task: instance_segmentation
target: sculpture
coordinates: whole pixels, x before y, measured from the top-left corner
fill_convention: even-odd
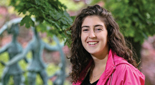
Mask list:
[[[17,41],[17,37],[19,33],[19,27],[17,23],[16,22],[15,24],[16,20],[13,20],[9,22],[4,25],[0,30],[0,36],[7,28],[8,33],[12,34],[12,41],[8,44],[4,46],[0,49],[0,54],[6,52],[8,53],[9,57],[9,61],[13,59],[15,57],[16,57],[17,54],[22,53],[23,48],[22,48],[21,44]],[[7,85],[11,75],[12,77],[13,75],[14,85],[23,85],[23,80],[21,80],[25,77],[22,76],[23,71],[22,70],[18,64],[18,61],[14,62],[16,63],[9,65],[11,66],[6,66],[4,69],[2,77],[2,85]],[[27,64],[28,62],[26,58],[25,57],[24,59]],[[6,64],[2,62],[1,62],[4,66]]]
[[[42,53],[44,49],[51,51],[57,51],[58,49],[58,47],[56,46],[51,46],[46,43],[42,41],[38,34],[37,29],[35,27],[31,27],[33,31],[34,35],[33,34],[33,39],[29,42],[27,46],[22,53],[18,55],[13,59],[10,62],[6,63],[6,66],[9,66],[18,61],[24,58],[26,54],[30,51],[32,52],[32,57],[33,57],[31,62],[30,63],[28,67],[28,81],[29,85],[35,85],[36,76],[38,73],[43,81],[43,85],[47,85],[48,76],[47,75],[46,70],[46,66],[42,59]]]
[[[52,78],[56,76],[56,79],[54,80],[53,85],[63,85],[66,78],[65,68],[66,68],[65,56],[62,50],[62,46],[61,48],[60,43],[56,36],[53,37],[54,41],[56,41],[58,48],[59,46],[59,50],[61,61],[59,65],[60,69],[61,70],[59,70],[54,73],[55,74],[50,77],[51,78]]]

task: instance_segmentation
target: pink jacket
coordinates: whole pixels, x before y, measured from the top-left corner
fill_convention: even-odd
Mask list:
[[[132,65],[127,62],[126,60],[121,57],[117,56],[111,49],[109,52],[108,59],[107,61],[105,70],[101,76],[97,84],[98,85],[144,85],[145,83],[145,76],[136,68]],[[87,73],[90,66],[91,66],[92,61],[92,59],[86,67],[81,74],[82,75],[79,80],[75,83],[71,84],[74,85],[81,85],[81,84],[85,77]]]

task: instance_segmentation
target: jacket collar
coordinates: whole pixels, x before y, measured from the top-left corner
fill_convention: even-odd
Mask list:
[[[104,71],[99,80],[97,84],[98,85],[104,84],[102,85],[104,85],[109,77],[111,76],[115,69],[114,57],[116,54],[110,49],[107,62],[106,65],[105,71]]]
[[[97,84],[98,85],[104,85],[109,77],[111,76],[114,71],[116,66],[115,65],[114,60],[114,56],[116,56],[116,55],[111,49],[109,50],[108,59],[106,65],[105,71],[104,72],[101,76]],[[86,67],[82,72],[80,76],[80,79],[75,83],[72,84],[75,85],[81,85],[81,84],[84,79],[86,75],[89,70],[90,66],[91,67],[93,61],[91,58],[90,61]]]

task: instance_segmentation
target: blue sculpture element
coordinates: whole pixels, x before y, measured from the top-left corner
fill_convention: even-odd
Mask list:
[[[55,85],[63,85],[64,81],[66,77],[65,70],[66,65],[65,61],[65,57],[63,52],[62,50],[62,46],[64,46],[64,42],[63,44],[60,44],[60,43],[56,36],[53,37],[57,44],[56,46],[52,46],[42,41],[38,34],[37,30],[35,27],[31,27],[32,30],[34,35],[33,36],[32,40],[28,43],[27,47],[22,51],[22,46],[17,42],[17,38],[16,40],[19,30],[18,23],[20,23],[22,19],[23,18],[17,18],[7,23],[8,26],[4,25],[0,30],[0,34],[3,33],[4,30],[8,29],[8,33],[12,33],[13,35],[12,42],[5,46],[0,49],[0,53],[7,52],[9,53],[9,58],[10,60],[6,64],[1,61],[0,62],[1,63],[4,65],[5,65],[5,67],[2,79],[2,85],[7,85],[7,83],[11,74],[12,75],[14,76],[14,85],[23,85],[23,83],[22,78],[23,80],[22,74],[23,72],[19,66],[18,63],[21,59],[23,59],[27,62],[28,62],[26,58],[27,53],[30,52],[32,53],[32,59],[27,69],[28,71],[28,84],[31,85],[35,85],[36,81],[36,76],[38,73],[43,81],[43,85],[47,85],[48,77],[46,71],[46,65],[43,61],[42,57],[42,53],[44,49],[51,51],[57,51],[59,50],[61,57],[60,70],[56,72],[53,76],[57,76],[56,80],[52,83]],[[8,28],[10,25],[11,29]]]
[[[26,54],[30,51],[32,52],[32,57],[33,57],[31,62],[30,63],[28,67],[28,79],[29,85],[35,85],[36,76],[38,73],[43,81],[43,85],[47,85],[48,76],[47,75],[46,70],[46,66],[42,59],[42,53],[44,49],[51,51],[58,51],[58,47],[56,46],[51,46],[46,43],[42,41],[38,34],[37,29],[33,27],[31,27],[33,31],[34,35],[33,34],[33,39],[29,42],[27,46],[22,53],[16,56],[16,57],[6,64],[6,66],[9,66],[18,61],[24,58]]]
[[[56,76],[56,78],[53,83],[53,85],[64,85],[64,82],[66,78],[65,68],[66,68],[65,56],[63,52],[62,48],[58,39],[55,35],[53,38],[55,42],[56,40],[57,45],[59,49],[60,56],[61,60],[60,65],[59,63],[60,70],[56,71],[55,74],[50,77],[51,78]]]
[[[6,45],[1,48],[0,50],[0,54],[6,52],[8,53],[9,57],[9,61],[16,57],[16,55],[20,54],[20,52],[21,54],[23,49],[21,45],[17,40],[17,37],[19,33],[19,27],[17,23],[15,22],[20,20],[22,19],[13,19],[15,20],[11,20],[11,21],[6,23],[0,30],[0,36],[3,32],[3,31],[7,30],[8,32],[8,33],[12,34],[12,41]],[[25,77],[22,76],[23,71],[22,70],[18,64],[18,61],[14,62],[14,63],[10,65],[5,67],[3,72],[2,79],[2,85],[7,85],[11,75],[12,77],[13,75],[14,85],[23,85],[23,80],[21,80]],[[27,62],[26,63],[28,62],[26,58],[23,59]],[[4,64],[2,60],[1,62],[4,66],[5,64],[5,62]]]

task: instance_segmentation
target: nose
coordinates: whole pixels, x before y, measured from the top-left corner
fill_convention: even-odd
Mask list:
[[[89,33],[89,38],[95,38],[96,36],[95,32],[93,31],[95,30],[91,30]]]

